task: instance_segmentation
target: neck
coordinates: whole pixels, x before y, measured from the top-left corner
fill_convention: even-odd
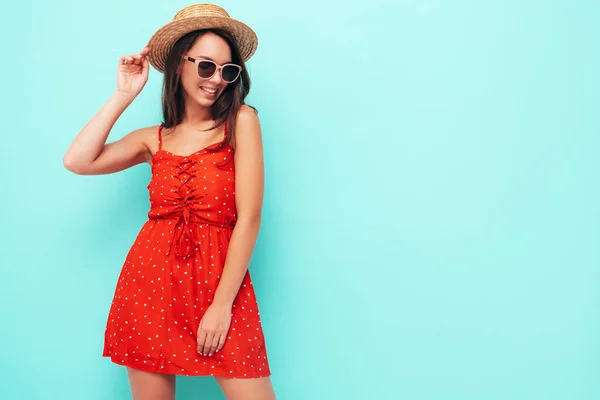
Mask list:
[[[209,107],[205,107],[196,105],[194,106],[190,106],[190,102],[187,102],[184,114],[183,119],[180,125],[186,129],[193,130],[202,130],[206,128],[208,122],[212,122],[211,111]]]

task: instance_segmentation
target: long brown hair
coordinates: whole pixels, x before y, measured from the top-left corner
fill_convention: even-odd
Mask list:
[[[231,50],[232,62],[243,67],[240,75],[236,81],[227,85],[224,91],[211,107],[211,118],[215,121],[215,125],[207,130],[218,128],[226,123],[226,133],[225,140],[212,150],[216,151],[232,141],[235,136],[235,129],[237,116],[240,109],[245,103],[245,99],[250,90],[250,78],[240,53],[231,35],[222,29],[206,29],[191,32],[183,36],[174,44],[167,57],[165,67],[162,95],[163,127],[168,128],[174,127],[182,122],[185,110],[185,105],[180,75],[178,71],[181,63],[185,62],[182,57],[194,44],[199,37],[208,32],[215,33],[227,42]]]

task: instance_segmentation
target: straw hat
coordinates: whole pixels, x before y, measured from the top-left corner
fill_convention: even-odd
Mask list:
[[[167,55],[176,41],[187,33],[200,29],[217,28],[225,30],[231,34],[239,49],[242,58],[245,62],[253,55],[257,48],[258,40],[256,33],[247,25],[230,17],[228,13],[221,7],[210,4],[195,4],[178,11],[173,20],[156,31],[147,44],[149,48],[149,63],[160,72],[164,72]]]

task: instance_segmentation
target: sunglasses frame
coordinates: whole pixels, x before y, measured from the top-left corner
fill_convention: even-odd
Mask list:
[[[188,61],[193,62],[197,66],[196,70],[199,77],[202,79],[208,80],[214,77],[217,72],[219,72],[221,78],[224,82],[231,83],[235,82],[239,77],[242,71],[242,67],[236,64],[232,63],[227,63],[221,65],[211,60],[207,59],[200,59],[194,58],[183,54],[182,58]],[[205,77],[200,76],[199,69],[199,62],[207,62],[211,63],[215,65],[215,70],[213,74],[209,77],[205,78]],[[227,66],[233,66],[238,68],[238,73],[234,79],[230,81],[224,79],[223,74],[223,68]]]

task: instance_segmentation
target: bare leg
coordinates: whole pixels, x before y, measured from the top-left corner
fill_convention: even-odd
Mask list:
[[[175,383],[176,376],[167,374],[157,373],[152,373],[127,367],[127,371],[133,400],[175,400]]]
[[[234,378],[214,377],[225,395],[227,400],[276,400],[275,394],[269,377],[257,378],[240,378],[238,379]]]

